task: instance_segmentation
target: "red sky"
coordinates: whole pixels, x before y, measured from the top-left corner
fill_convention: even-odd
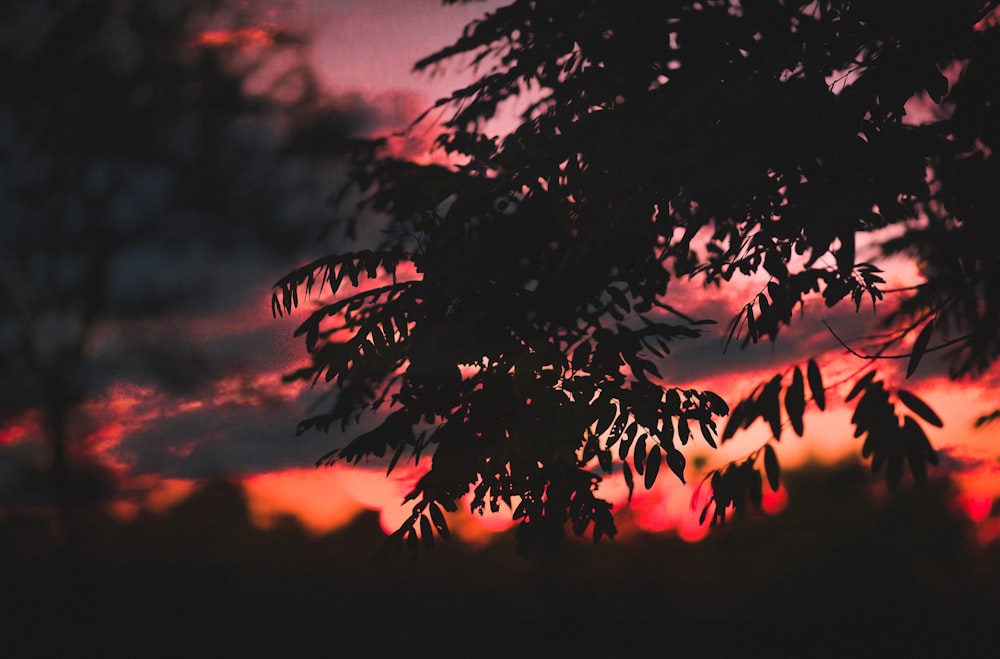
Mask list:
[[[408,511],[398,505],[418,471],[404,468],[387,480],[382,467],[312,469],[312,460],[328,449],[331,439],[317,434],[294,438],[295,419],[306,414],[308,401],[323,393],[281,383],[281,375],[305,360],[304,346],[290,335],[302,313],[276,322],[270,314],[269,287],[283,272],[259,272],[238,308],[185,320],[177,329],[188,339],[219,353],[236,344],[262,347],[259,357],[228,370],[205,388],[189,394],[120,378],[85,404],[87,447],[119,472],[131,497],[117,505],[125,516],[142,504],[159,509],[185,496],[199,479],[226,473],[244,481],[254,518],[264,526],[276,515],[292,513],[317,534],[342,526],[363,508],[380,509],[384,528],[391,529]],[[340,98],[358,97],[379,111],[378,131],[401,129],[433,101],[469,79],[461,70],[433,78],[411,73],[412,62],[452,40],[469,20],[501,3],[494,1],[443,8],[437,0],[303,0],[296,2],[258,2],[262,28],[280,24],[315,29],[312,58],[331,94]],[[845,306],[828,311],[819,299],[807,305],[804,317],[777,341],[722,354],[722,333],[731,317],[763,286],[763,279],[734,280],[730,286],[709,295],[700,285],[679,282],[671,294],[691,301],[687,313],[720,321],[713,336],[679,348],[663,370],[670,384],[712,389],[735,401],[759,382],[814,357],[831,383],[861,367],[858,360],[846,354],[821,323],[825,319],[845,337],[859,337],[888,310],[891,300],[874,316],[870,306],[857,313]],[[881,363],[881,377],[930,401],[945,422],[944,430],[926,428],[961,490],[959,505],[982,526],[984,537],[1000,534],[997,517],[988,517],[1000,494],[1000,464],[997,451],[1000,423],[974,429],[974,419],[997,408],[998,369],[978,381],[949,382],[929,355],[919,377],[904,382],[901,363]],[[777,448],[783,467],[792,468],[810,460],[829,462],[859,454],[861,441],[851,438],[850,410],[841,403],[848,387],[843,384],[827,394],[834,402],[825,413],[808,412],[805,419],[806,435],[801,440],[788,431]],[[690,505],[699,477],[692,473],[687,486],[663,477],[650,492],[638,491],[632,505],[638,526],[651,531],[673,530],[693,541],[705,533]],[[704,457],[703,471],[745,454],[765,442],[769,434],[761,421],[716,452],[697,442],[689,458]],[[0,429],[0,447],[21,446],[25,451],[37,441],[37,420],[30,414]],[[454,524],[458,536],[470,542],[482,542],[490,530],[508,525],[509,510],[494,518],[473,519],[463,514]],[[910,263],[886,263],[888,287],[912,284],[917,272]],[[113,351],[128,328],[108,326],[98,338],[94,352]],[[617,507],[625,505],[625,486],[613,477],[600,490]],[[789,494],[783,490],[767,499],[765,508],[775,513]],[[262,33],[250,31],[235,37],[256,45]],[[225,34],[207,35],[207,42],[225,42]]]

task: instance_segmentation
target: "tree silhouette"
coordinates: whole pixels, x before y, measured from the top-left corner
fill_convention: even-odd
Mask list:
[[[305,62],[302,36],[277,28],[265,30],[248,25],[237,4],[225,2],[99,2],[5,2],[0,14],[0,182],[0,358],[5,366],[0,381],[0,421],[36,410],[51,453],[50,475],[69,535],[72,505],[92,496],[94,478],[80,463],[86,452],[68,424],[87,394],[108,384],[94,366],[94,337],[107,324],[157,319],[172,313],[194,314],[212,293],[206,273],[229,253],[292,258],[304,241],[303,230],[317,215],[290,224],[287,206],[298,187],[313,184],[289,176],[287,164],[308,146],[310,154],[329,153],[337,145],[317,134],[302,140],[314,119],[324,118],[328,137],[343,140],[352,126],[351,114],[330,108]],[[144,361],[156,371],[157,360],[133,352],[110,367],[118,373]],[[279,133],[277,120],[295,116],[301,133]],[[256,48],[241,48],[241,38],[258,40]],[[284,56],[285,68],[267,68]]]
[[[905,463],[920,484],[937,458],[922,424],[942,425],[934,411],[916,396],[877,377],[878,359],[908,359],[908,377],[928,351],[946,350],[952,377],[982,374],[994,361],[1000,341],[1000,242],[994,146],[1000,136],[995,68],[1000,53],[995,2],[853,2],[849,0],[515,1],[469,25],[454,44],[416,63],[417,70],[434,70],[451,60],[472,61],[482,75],[435,106],[453,112],[436,144],[453,165],[420,165],[382,155],[376,143],[355,153],[352,182],[364,194],[359,208],[386,215],[388,237],[380,246],[315,260],[277,282],[272,303],[275,314],[291,313],[301,292],[332,295],[297,328],[313,360],[295,376],[336,382],[333,408],[303,421],[298,431],[350,426],[366,412],[387,410],[379,425],[322,457],[320,463],[388,457],[390,472],[400,459],[434,452],[430,468],[409,495],[414,513],[393,538],[414,548],[448,532],[444,516],[471,487],[474,510],[512,508],[521,553],[543,550],[563,536],[567,522],[576,535],[615,536],[611,506],[596,495],[600,475],[621,468],[630,491],[638,477],[650,488],[664,465],[685,480],[684,444],[701,440],[713,447],[762,418],[778,442],[785,420],[801,436],[805,406],[825,407],[827,389],[815,360],[776,375],[731,407],[715,392],[674,388],[661,370],[680,341],[697,338],[709,320],[691,317],[670,293],[670,282],[683,276],[722,286],[737,274],[767,273],[769,281],[732,322],[727,337],[744,345],[778,337],[810,294],[820,294],[826,305],[880,303],[884,294],[879,267],[856,259],[858,241],[867,234],[886,255],[907,254],[918,261],[924,280],[901,292],[875,351],[850,350],[867,360],[846,400],[857,401],[852,423],[875,472],[885,463],[888,485],[899,485]],[[710,475],[712,496],[701,515],[714,523],[761,501],[764,480],[777,489],[781,468],[771,443]],[[516,128],[502,137],[490,134],[490,123],[512,100],[527,105]],[[907,103],[922,104],[929,118],[918,122],[907,115]]]

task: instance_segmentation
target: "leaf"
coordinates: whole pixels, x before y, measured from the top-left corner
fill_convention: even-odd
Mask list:
[[[645,459],[645,464],[644,485],[647,490],[651,488],[655,482],[659,469],[661,461],[661,451],[659,446],[654,445],[650,450]]]
[[[844,402],[849,402],[870,385],[876,374],[876,371],[871,371],[857,382],[849,393]]]
[[[699,423],[702,436],[705,440],[713,449],[717,449],[718,447],[713,435],[712,431],[714,424],[701,420]]]
[[[995,410],[988,414],[984,415],[980,415],[976,420],[974,424],[974,428],[979,428],[986,425],[994,422],[1000,419],[1000,410]]]
[[[387,468],[386,476],[389,476],[396,465],[403,452],[407,445],[405,442],[401,442],[397,448]]]
[[[760,396],[759,401],[763,418],[767,421],[770,426],[773,435],[775,439],[780,440],[782,428],[781,419],[780,391],[781,389],[781,376],[780,374],[773,377],[764,387]]]
[[[626,434],[619,444],[618,449],[619,459],[623,461],[626,459],[629,450],[634,439],[626,433]]]
[[[730,344],[741,324],[740,322],[744,313],[747,311],[747,306],[744,306],[730,324],[727,339],[723,348],[723,354],[725,354]]]
[[[426,516],[420,515],[420,535],[425,547],[429,549],[433,548],[434,542],[432,526],[430,519]]]
[[[419,549],[419,541],[416,529],[412,527],[410,527],[405,536],[407,547],[414,559],[417,557]]]
[[[711,408],[712,413],[719,416],[727,416],[731,410],[723,398],[717,394],[711,391],[704,391],[703,396],[704,400],[707,401]]]
[[[628,489],[628,502],[630,502],[633,494],[634,488],[634,479],[632,471],[627,462],[623,462],[623,471],[624,479]]]
[[[927,481],[927,468],[925,462],[925,456],[928,462],[932,460],[936,461],[936,456],[919,424],[911,416],[905,416],[902,431],[905,441],[905,451],[910,470],[918,486],[925,486]]]
[[[644,471],[644,461],[646,457],[646,440],[647,436],[645,433],[637,439],[633,453],[633,462],[637,474],[642,475]]]
[[[922,400],[910,392],[905,390],[897,390],[897,396],[903,404],[920,417],[932,425],[939,428],[943,427],[943,422],[933,410]]]
[[[572,368],[577,371],[583,369],[587,366],[592,350],[591,344],[589,341],[585,341],[575,348],[572,357]]]
[[[930,78],[926,83],[925,87],[928,95],[934,103],[939,104],[944,96],[947,95],[949,85],[947,77],[935,69]]]
[[[675,416],[680,413],[681,401],[679,393],[677,389],[669,389],[666,394],[665,401],[665,413],[671,416]]]
[[[818,407],[821,411],[825,409],[825,391],[823,384],[819,367],[813,359],[810,359],[807,366],[807,377],[812,397]]]
[[[755,318],[753,313],[752,304],[748,304],[746,308],[747,310],[747,337],[744,341],[744,347],[748,340],[752,340],[756,344],[758,340],[758,336]]]
[[[934,328],[934,321],[932,320],[923,328],[915,341],[907,367],[906,378],[909,378],[916,370],[926,350]]]
[[[765,472],[769,485],[774,492],[778,491],[780,484],[780,466],[775,451],[771,445],[767,444],[764,448],[764,466]]]
[[[785,399],[785,407],[789,417],[790,422],[796,434],[801,437],[804,431],[803,418],[805,403],[803,374],[800,368],[796,367],[794,371],[792,382],[786,392]]]
[[[746,401],[739,401],[732,410],[720,441],[724,443],[733,437],[744,420],[744,412],[746,408]]]
[[[441,509],[433,500],[428,507],[433,524],[441,538],[446,540],[451,536],[443,513]]]
[[[609,429],[614,421],[618,414],[617,407],[612,403],[608,401],[603,408],[597,420],[595,428],[595,434],[600,435]]]
[[[686,484],[684,473],[686,463],[686,459],[683,453],[669,446],[666,451],[666,462],[671,470],[683,484]]]
[[[690,438],[691,434],[687,417],[683,416],[678,416],[678,437],[683,445],[686,445]]]
[[[673,423],[673,419],[668,417],[663,422],[663,429],[660,435],[661,443],[666,444],[672,444],[675,432]]]

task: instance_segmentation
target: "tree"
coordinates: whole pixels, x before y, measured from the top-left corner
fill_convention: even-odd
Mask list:
[[[94,338],[111,323],[137,323],[179,313],[194,314],[213,292],[209,276],[199,276],[233,253],[292,259],[307,239],[303,234],[317,213],[289,221],[288,203],[300,185],[320,194],[315,182],[289,174],[293,158],[330,153],[340,146],[316,133],[303,140],[312,120],[324,119],[327,138],[344,140],[357,121],[325,99],[304,59],[302,36],[283,29],[250,26],[235,2],[53,2],[43,5],[21,0],[4,3],[0,14],[0,160],[0,358],[5,366],[0,381],[0,422],[36,411],[51,455],[47,469],[68,535],[72,535],[71,508],[105,492],[94,484],[102,470],[84,469],[85,447],[69,426],[82,401],[108,384],[102,369],[118,375],[142,362],[156,371],[156,361],[140,350],[94,369]],[[278,131],[278,120],[295,117],[300,133]],[[240,40],[257,39],[255,48],[241,48]]]
[[[551,547],[569,524],[576,535],[615,536],[611,507],[596,494],[601,472],[622,469],[630,490],[638,476],[650,488],[664,465],[684,481],[686,443],[702,440],[713,447],[762,418],[778,441],[785,420],[801,435],[806,404],[824,409],[827,389],[815,360],[775,376],[731,407],[715,392],[672,388],[660,368],[679,339],[695,339],[709,320],[690,317],[669,289],[676,277],[698,277],[708,285],[724,285],[737,273],[767,272],[771,280],[730,325],[730,341],[775,340],[812,293],[828,304],[882,302],[880,268],[856,259],[859,239],[879,240],[882,254],[907,254],[918,260],[925,280],[902,292],[879,344],[867,357],[847,401],[856,401],[854,436],[865,436],[863,455],[895,488],[907,464],[919,484],[937,458],[922,425],[942,423],[925,401],[877,377],[878,358],[907,358],[911,375],[926,353],[945,349],[952,377],[981,374],[994,362],[1000,342],[1000,242],[994,149],[1000,136],[995,68],[1000,52],[996,2],[854,2],[847,0],[558,1],[516,0],[468,26],[456,42],[416,64],[426,71],[464,55],[484,71],[475,82],[436,104],[453,112],[436,144],[454,165],[421,165],[380,155],[378,143],[356,152],[352,182],[365,194],[359,207],[386,215],[388,238],[378,246],[320,259],[295,270],[275,284],[274,313],[289,313],[300,303],[299,291],[332,295],[298,327],[313,363],[295,376],[336,382],[336,399],[330,410],[302,421],[298,431],[350,426],[366,412],[386,410],[378,426],[323,456],[319,463],[388,457],[390,471],[404,455],[415,460],[433,450],[431,466],[412,491],[413,514],[393,538],[414,548],[448,532],[444,515],[472,488],[474,509],[512,507],[520,553]],[[777,489],[780,468],[771,443],[710,476],[712,498],[701,514],[715,523],[761,501],[764,480]],[[501,137],[488,132],[502,105],[518,99],[527,105],[516,128]],[[907,103],[923,103],[931,117],[921,123],[907,120]],[[877,231],[898,226],[895,238]]]

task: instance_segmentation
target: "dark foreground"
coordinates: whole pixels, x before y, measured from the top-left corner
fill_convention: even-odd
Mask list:
[[[374,516],[362,516],[349,529],[313,540],[292,521],[266,532],[250,526],[239,488],[219,483],[197,494],[164,517],[144,516],[124,526],[91,512],[78,556],[71,562],[30,517],[8,513],[0,526],[0,583],[8,606],[0,655],[15,657],[215,657],[228,656],[467,657],[776,656],[803,657],[912,656],[994,656],[1000,612],[1000,546],[977,546],[970,525],[954,510],[947,481],[874,500],[863,472],[854,467],[803,474],[791,481],[792,499],[783,515],[739,519],[701,543],[690,545],[671,537],[643,535],[598,545],[569,541],[556,556],[530,561],[514,556],[512,536],[501,536],[489,547],[472,550],[456,542],[440,544],[414,562],[408,556],[372,563],[383,539]]]

